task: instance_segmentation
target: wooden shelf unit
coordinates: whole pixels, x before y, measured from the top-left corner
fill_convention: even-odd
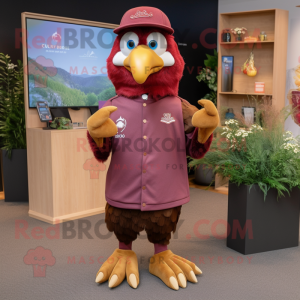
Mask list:
[[[247,27],[247,35],[257,37],[261,31],[266,31],[268,41],[246,42],[234,42],[235,37],[232,33],[232,42],[219,42],[218,62],[219,66],[218,79],[218,100],[217,105],[219,112],[222,107],[233,108],[234,113],[241,113],[242,106],[250,106],[247,95],[272,96],[272,105],[275,105],[277,109],[282,109],[285,105],[286,62],[287,54],[288,22],[288,11],[277,9],[268,9],[268,10],[228,13],[223,13],[219,15],[219,31],[220,35],[224,29],[240,27]],[[222,56],[234,56],[233,92],[222,92],[221,88],[222,76],[221,68],[222,62]],[[256,77],[249,77],[241,71],[241,67],[249,56],[253,47],[255,65],[258,71]],[[255,82],[265,82],[265,94],[255,93]]]

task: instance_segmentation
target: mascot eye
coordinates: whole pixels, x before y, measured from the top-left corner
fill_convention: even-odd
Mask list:
[[[151,48],[149,49],[155,50],[156,49],[158,44],[155,40],[151,40],[148,44],[148,46]]]
[[[135,46],[135,44],[133,40],[129,40],[127,43],[127,45],[128,49],[132,50]]]
[[[134,48],[138,45],[139,41],[138,35],[133,32],[126,32],[122,37],[120,41],[120,49],[123,55],[127,57]]]
[[[164,53],[166,52],[167,47],[167,43],[166,39],[164,35],[158,32],[153,32],[149,34],[147,38],[147,44],[149,47],[151,49],[156,52],[156,54],[160,56]]]

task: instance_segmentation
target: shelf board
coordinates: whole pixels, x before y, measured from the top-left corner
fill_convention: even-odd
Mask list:
[[[238,44],[256,44],[263,43],[261,44],[266,43],[274,43],[274,41],[270,41],[268,40],[266,41],[248,41],[250,42],[241,41],[225,42],[220,42],[220,45]]]
[[[260,93],[243,92],[242,92],[219,92],[219,94],[226,95],[226,94],[231,95],[255,95],[268,96],[272,96],[272,94]]]

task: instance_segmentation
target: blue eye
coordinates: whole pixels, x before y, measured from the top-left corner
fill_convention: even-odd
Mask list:
[[[153,40],[151,40],[148,44],[148,47],[149,45],[150,49],[155,50],[156,49],[158,45],[157,41]]]
[[[135,42],[133,40],[129,40],[127,43],[127,45],[128,49],[132,50],[135,46]]]

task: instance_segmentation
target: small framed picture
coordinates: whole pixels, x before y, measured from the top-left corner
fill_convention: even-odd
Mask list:
[[[247,125],[250,126],[255,123],[256,119],[255,121],[255,114],[256,108],[254,107],[247,107],[243,106],[241,110],[242,110],[242,114],[244,118]]]
[[[234,61],[234,57],[232,56],[222,56],[222,63],[221,70],[222,74],[221,79],[221,91],[224,92],[232,92],[233,90],[233,85]]]

